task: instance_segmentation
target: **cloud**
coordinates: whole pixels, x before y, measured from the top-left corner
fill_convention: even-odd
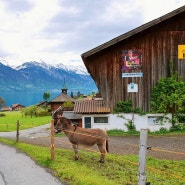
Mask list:
[[[85,1],[73,0],[10,0],[0,0],[0,20],[1,24],[0,33],[0,41],[1,45],[0,52],[0,57],[5,57],[10,60],[12,64],[19,64],[25,61],[41,59],[51,63],[78,61],[82,63],[81,54],[91,49],[133,29],[151,20],[171,11],[176,8],[185,4],[185,0],[157,0],[153,1],[143,0],[113,0],[109,1],[105,0],[87,0]]]
[[[90,49],[119,35],[134,28],[140,25],[142,21],[137,19],[139,15],[140,19],[142,17],[141,10],[136,7],[132,6],[132,1],[122,6],[120,6],[121,1],[98,1],[100,0],[88,1],[71,1],[71,0],[60,3],[60,7],[61,11],[52,18],[50,23],[45,30],[45,34],[54,38],[55,36],[61,41],[53,48],[56,52],[57,48],[63,52],[71,51],[79,52],[83,52]]]
[[[5,7],[6,11],[8,11],[10,13],[16,13],[30,11],[30,9],[32,9],[34,5],[34,3],[30,1],[14,0],[2,0],[2,2],[4,2]]]

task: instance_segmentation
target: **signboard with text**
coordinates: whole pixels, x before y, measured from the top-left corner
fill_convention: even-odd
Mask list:
[[[178,59],[185,59],[185,45],[178,45]]]
[[[142,55],[141,50],[137,49],[132,49],[128,50],[123,50],[122,53],[122,77],[141,77],[143,76],[142,69]]]

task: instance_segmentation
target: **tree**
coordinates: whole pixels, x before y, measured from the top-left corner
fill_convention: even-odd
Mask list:
[[[32,105],[28,107],[21,110],[22,113],[26,116],[30,115],[32,117],[33,116],[37,117],[37,106]]]
[[[125,119],[125,117],[121,115],[118,114],[122,113],[130,113],[132,114],[132,118],[127,120],[129,121],[125,124],[129,132],[130,130],[131,132],[136,130],[136,128],[134,122],[134,117],[135,113],[140,114],[138,115],[143,115],[147,113],[143,112],[140,108],[133,108],[133,105],[131,100],[126,100],[128,101],[119,101],[114,109],[113,108],[114,113],[117,113],[118,115],[118,117],[123,117],[121,118]]]
[[[30,106],[29,106],[21,110],[22,113],[26,116],[30,116],[31,117],[36,116],[34,117],[42,116],[46,116],[51,115],[50,111],[49,113],[48,110],[38,106],[32,105]]]
[[[50,93],[48,92],[44,92],[43,97],[44,100],[47,101],[50,99]]]
[[[4,102],[3,98],[0,97],[0,108],[5,105],[5,100]]]
[[[185,109],[184,110],[185,100],[185,84],[182,79],[177,73],[178,72],[173,73],[172,71],[174,70],[170,69],[171,73],[170,77],[162,78],[157,82],[156,86],[154,86],[152,90],[151,103],[151,111],[157,113],[170,113],[172,114],[172,118],[171,123],[172,121],[172,128],[173,126],[174,128],[177,121],[179,112],[180,113],[184,113]]]
[[[71,91],[71,97],[74,98],[73,91]]]
[[[74,103],[71,101],[65,101],[63,105],[63,107],[74,107]]]

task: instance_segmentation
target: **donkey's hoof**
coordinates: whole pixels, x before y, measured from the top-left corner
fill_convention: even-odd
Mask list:
[[[78,160],[79,158],[80,157],[75,157],[75,160]]]
[[[104,163],[104,160],[100,159],[99,162],[100,163]]]

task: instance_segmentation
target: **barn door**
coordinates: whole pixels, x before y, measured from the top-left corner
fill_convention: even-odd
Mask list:
[[[87,128],[91,128],[91,117],[85,117],[84,120],[84,127]]]

